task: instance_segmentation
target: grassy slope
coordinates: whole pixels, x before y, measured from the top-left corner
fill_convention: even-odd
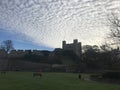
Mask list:
[[[33,78],[32,75],[32,73],[26,72],[28,73],[24,72],[9,72],[5,75],[0,74],[0,90],[120,90],[120,85],[105,84],[101,83],[97,83],[88,81],[80,80],[78,79],[77,74],[73,74],[57,73],[44,73],[42,78],[36,77]]]

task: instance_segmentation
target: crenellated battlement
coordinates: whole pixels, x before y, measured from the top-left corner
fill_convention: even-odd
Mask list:
[[[77,42],[79,41],[76,39],[72,41],[74,42],[73,43],[67,44],[66,45],[66,41],[63,41],[62,44],[62,49],[65,50],[70,50],[76,53],[76,55],[81,56],[82,51],[81,48],[81,42]]]

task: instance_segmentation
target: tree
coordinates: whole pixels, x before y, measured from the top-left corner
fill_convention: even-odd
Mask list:
[[[82,47],[84,53],[85,52],[91,51],[95,52],[99,52],[100,50],[98,46],[96,45],[90,46],[92,45],[85,45]]]
[[[109,13],[107,25],[108,24],[110,28],[110,31],[107,43],[101,46],[101,49],[104,51],[101,56],[101,59],[105,60],[105,65],[107,65],[107,68],[112,68],[110,69],[117,67],[115,66],[117,62],[118,65],[119,61],[118,58],[119,54],[120,42],[120,16],[119,18],[120,13],[111,13],[110,15]]]
[[[111,44],[105,43],[99,47],[101,48],[100,49],[104,52],[108,52],[114,49],[111,47]]]
[[[82,56],[83,56],[83,61],[86,66],[86,69],[96,69],[100,68],[99,65],[100,67],[99,62],[99,58],[100,50],[98,46],[96,45],[90,46],[92,45],[85,45],[82,47],[84,52]]]
[[[111,45],[117,45],[119,48],[120,44],[120,19],[117,14],[111,13],[113,14],[109,15],[108,19],[109,23],[108,21],[110,28],[110,36],[109,34],[111,40],[112,37],[112,41]]]
[[[6,40],[2,42],[0,46],[0,49],[4,50],[6,53],[6,60],[5,58],[6,62],[6,66],[5,71],[8,71],[9,69],[9,60],[8,55],[11,51],[12,50],[14,49],[13,44],[14,43],[10,40]]]
[[[87,52],[87,51],[92,49],[92,46],[90,45],[84,45],[82,48],[83,52]]]
[[[8,55],[11,51],[12,50],[14,49],[12,40],[6,40],[2,42],[1,45],[1,49],[5,51]]]

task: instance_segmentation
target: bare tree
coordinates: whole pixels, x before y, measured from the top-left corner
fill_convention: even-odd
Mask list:
[[[83,52],[86,52],[91,50],[95,52],[99,52],[100,50],[98,46],[96,45],[91,46],[93,45],[83,45],[82,48]]]
[[[6,40],[2,42],[1,45],[1,49],[3,49],[7,54],[11,53],[9,52],[14,49],[12,40]]]
[[[112,37],[112,43],[110,44],[115,45],[116,45],[120,46],[120,18],[118,17],[119,16],[113,13],[111,13],[111,16],[110,14],[108,18],[110,29],[110,35],[109,35],[111,40]]]
[[[11,51],[12,50],[14,49],[12,40],[6,40],[2,42],[0,48],[1,49],[5,51],[6,53],[6,59],[4,59],[8,62],[6,62],[6,66],[5,70],[2,70],[5,72],[9,70],[9,59],[8,55]]]
[[[100,46],[101,50],[105,52],[108,52],[112,50],[113,49],[110,45],[112,44],[105,43],[104,44]]]

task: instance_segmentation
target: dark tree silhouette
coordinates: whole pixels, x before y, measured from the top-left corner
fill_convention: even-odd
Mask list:
[[[5,51],[7,54],[11,52],[10,51],[14,49],[12,40],[6,40],[2,42],[1,45],[1,49]]]
[[[113,47],[112,49],[111,44],[105,43],[104,44],[100,46],[100,49],[105,52],[109,52],[109,51],[113,50]]]
[[[98,46],[96,45],[90,46],[92,45],[85,45],[82,47],[83,51],[83,52],[94,51],[95,52],[99,52],[100,50]]]
[[[116,14],[112,13],[110,16],[109,14],[108,21],[110,28],[110,36],[109,34],[111,40],[112,37],[112,43],[110,44],[115,45],[117,45],[119,48],[120,44],[120,19]]]
[[[82,54],[83,58],[83,62],[85,63],[86,67],[86,69],[98,69],[99,67],[99,61],[98,63],[99,59],[98,57],[99,57],[100,50],[98,46],[96,45],[91,46],[93,45],[85,45],[81,48],[83,48],[83,56]]]
[[[12,40],[6,40],[2,42],[0,48],[1,49],[5,51],[6,53],[6,60],[7,62],[6,65],[7,63],[6,68],[4,71],[8,71],[9,69],[9,59],[8,55],[11,51],[12,50],[14,49]]]

